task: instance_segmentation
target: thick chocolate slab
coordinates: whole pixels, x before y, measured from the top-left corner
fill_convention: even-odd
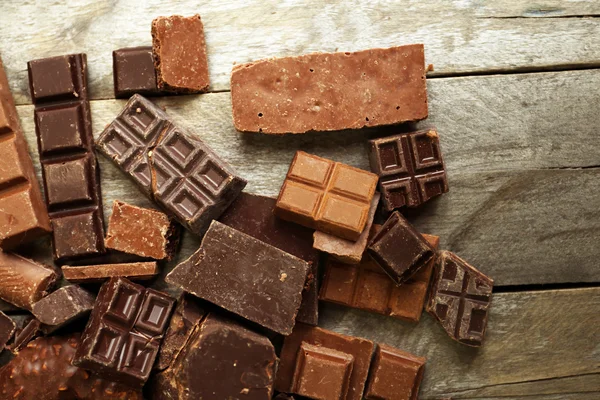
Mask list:
[[[81,342],[72,364],[93,371],[103,377],[141,388],[148,378],[157,355],[163,334],[167,326],[175,300],[163,293],[133,283],[123,278],[112,278],[101,287],[91,316],[82,336]]]
[[[310,267],[309,263],[214,220],[206,233],[197,252],[173,269],[166,277],[167,282],[178,286],[188,292],[273,331],[285,335],[291,334],[301,301],[301,295]]]
[[[87,283],[100,282],[111,278],[122,277],[132,280],[147,280],[152,278],[160,272],[156,262],[137,262],[133,263],[107,264],[80,266],[63,266],[62,271],[64,278],[74,283]]]
[[[406,134],[392,136],[369,141],[371,170],[380,177],[379,187],[383,197],[383,203],[386,210],[390,212],[403,206],[414,207],[418,206],[432,198],[448,191],[448,184],[444,161],[440,147],[438,134],[435,127]]]
[[[203,26],[200,15],[185,17],[175,15],[168,17],[159,17],[153,20],[152,25],[153,52],[159,90],[181,93],[198,93],[208,90],[209,84],[209,75]]]
[[[372,199],[374,195],[377,183],[377,176],[369,172],[303,152],[297,151],[289,169],[276,203],[275,214],[280,218],[346,239],[356,241],[364,230],[367,223]]]
[[[50,332],[63,326],[78,318],[82,318],[88,315],[93,308],[95,300],[95,295],[83,289],[77,285],[68,285],[60,288],[33,304],[32,309],[32,314],[43,324],[46,332]]]
[[[113,66],[114,92],[116,98],[127,98],[136,93],[144,95],[157,95],[161,92],[158,90],[156,73],[154,65],[154,60],[151,46],[141,47],[124,48],[113,51]]]
[[[220,216],[219,221],[231,227],[256,238],[259,240],[306,261],[311,263],[310,275],[302,295],[302,303],[296,319],[297,321],[313,325],[318,325],[318,275],[319,253],[312,246],[312,240],[313,230],[275,217],[273,213],[277,199],[263,196],[245,193],[241,193],[228,209]]]
[[[97,149],[110,159],[133,180],[150,199],[154,200],[170,215],[175,217],[184,227],[197,234],[203,234],[212,220],[218,218],[244,188],[247,182],[236,174],[230,166],[201,141],[185,134],[175,126],[165,112],[153,103],[136,93],[129,101],[119,116],[104,130],[97,142]]]
[[[154,398],[158,400],[229,399],[270,400],[273,393],[273,384],[277,359],[273,345],[267,338],[248,329],[237,323],[214,314],[210,315],[196,325],[194,332],[171,366],[154,377],[151,388]]]
[[[99,169],[93,149],[92,127],[87,85],[87,59],[85,54],[74,54],[30,61],[28,67],[31,96],[35,107],[34,116],[46,201],[53,230],[54,259],[62,261],[105,253],[102,201],[100,186]]]
[[[427,92],[425,78],[424,48],[422,43],[385,49],[374,49],[350,53],[316,53],[293,57],[261,60],[234,66],[231,78],[231,91],[233,107],[233,118],[236,129],[246,132],[261,132],[269,134],[302,133],[313,131],[329,131],[395,124],[425,119],[428,115]]]
[[[16,324],[12,319],[2,312],[0,312],[0,353],[4,349],[7,344],[12,338],[16,330]]]
[[[19,120],[15,105],[1,58],[0,59],[0,249],[6,250],[35,239],[51,231],[50,221],[47,212],[35,174],[32,162]]]
[[[452,252],[442,251],[438,253],[435,268],[435,275],[429,301],[427,307],[427,311],[438,320],[449,336],[461,343],[471,346],[481,346],[484,339],[492,296],[493,280],[482,273]]]

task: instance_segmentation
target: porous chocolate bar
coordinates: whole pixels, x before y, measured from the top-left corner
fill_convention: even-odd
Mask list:
[[[77,285],[70,285],[59,288],[32,305],[32,313],[44,326],[45,332],[51,332],[67,324],[76,319],[86,317],[93,308],[95,300],[95,295]]]
[[[346,239],[357,241],[366,226],[372,201],[378,180],[375,174],[300,151],[298,151],[293,159],[278,197],[274,213],[280,218]]]
[[[46,202],[53,230],[54,259],[65,260],[105,253],[102,201],[100,187],[99,169],[93,148],[92,126],[87,83],[87,63],[85,54],[74,54],[30,61],[28,65],[30,91],[35,108],[34,115]]]
[[[197,234],[203,234],[212,220],[218,218],[240,193],[247,183],[244,179],[236,175],[230,166],[201,141],[186,134],[176,127],[164,111],[144,97],[136,94],[129,101],[119,116],[104,130],[97,142],[97,148],[133,179],[143,192],[150,198],[154,200],[170,215],[175,217],[184,227]]]
[[[234,66],[231,77],[231,92],[233,107],[233,118],[236,129],[246,132],[260,132],[271,134],[298,133],[352,129],[394,124],[425,119],[428,115],[427,91],[425,77],[424,45],[419,44],[381,49],[374,49],[356,52],[316,53],[293,57],[267,59]]]
[[[19,120],[13,97],[11,93],[1,57],[0,60],[0,249],[6,250],[35,239],[51,231],[50,221],[48,215],[35,174],[32,162]]]
[[[370,140],[370,158],[371,170],[380,177],[379,186],[383,199],[384,208],[390,212],[403,206],[414,207],[418,206],[432,198],[448,191],[447,175],[440,147],[438,134],[435,128],[428,129],[405,134]]]
[[[285,335],[291,334],[301,301],[301,296],[310,267],[309,263],[214,220],[206,233],[197,252],[173,269],[166,277],[167,282],[178,286],[188,292],[275,332]]]
[[[112,264],[89,265],[83,266],[63,266],[62,271],[64,278],[74,283],[87,283],[100,282],[111,278],[122,277],[132,280],[147,280],[152,278],[160,272],[156,261],[151,262],[140,262]]]
[[[137,47],[120,49],[113,51],[113,66],[114,92],[116,98],[127,98],[136,93],[144,95],[156,95],[160,93],[157,86],[157,79],[152,50],[151,46],[145,47]]]

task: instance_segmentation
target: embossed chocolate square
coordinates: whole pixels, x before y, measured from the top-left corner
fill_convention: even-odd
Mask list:
[[[149,377],[154,362],[175,301],[165,294],[133,283],[123,278],[112,278],[101,287],[94,309],[82,337],[81,342],[73,361],[74,365],[97,372],[101,376],[133,386],[142,386]]]

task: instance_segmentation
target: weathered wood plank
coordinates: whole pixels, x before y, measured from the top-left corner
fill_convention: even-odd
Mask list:
[[[0,13],[0,48],[12,87],[18,104],[29,104],[26,65],[27,60],[72,52],[84,52],[88,54],[92,98],[98,99],[113,98],[112,51],[121,47],[151,44],[150,21],[160,15],[201,13],[205,24],[212,91],[228,90],[230,72],[233,64],[274,56],[294,55],[317,51],[348,51],[420,42],[425,43],[427,62],[435,64],[435,70],[430,76],[530,69],[600,65],[600,18],[512,18],[516,16],[552,16],[591,15],[599,12],[597,2],[546,0],[532,5],[525,1],[505,0],[498,2],[427,0],[405,2],[384,0],[335,2],[300,0],[282,2],[277,0],[208,0],[200,3],[194,0],[171,2],[156,0],[142,2],[120,1],[102,2],[87,0],[65,3],[26,0],[18,2],[5,2]]]
[[[459,399],[490,399],[497,398],[522,399],[533,394],[535,399],[592,399],[600,397],[600,355],[598,344],[600,333],[600,288],[495,294],[489,320],[486,341],[480,349],[468,348],[452,341],[430,316],[423,317],[418,325],[411,325],[394,319],[332,305],[322,306],[320,326],[342,333],[351,334],[395,346],[428,358],[421,394],[423,399],[436,399],[444,395]]]

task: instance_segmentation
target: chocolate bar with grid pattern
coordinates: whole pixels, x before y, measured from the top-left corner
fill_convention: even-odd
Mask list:
[[[133,386],[142,386],[149,377],[153,365],[175,301],[164,293],[135,284],[125,278],[112,278],[101,287],[89,321],[82,336],[81,343],[73,361],[74,365],[97,372],[101,376]]]
[[[35,124],[47,206],[53,230],[54,260],[66,260],[105,253],[102,201],[100,187],[99,169],[93,149],[92,127],[87,85],[87,66],[85,54],[74,54],[30,61],[28,65],[30,89],[35,108]]]
[[[432,198],[448,191],[447,176],[439,142],[439,137],[435,128],[405,134],[370,140],[370,158],[371,170],[380,177],[379,187],[382,194],[385,209],[390,212],[403,206],[412,207],[418,206]]]

